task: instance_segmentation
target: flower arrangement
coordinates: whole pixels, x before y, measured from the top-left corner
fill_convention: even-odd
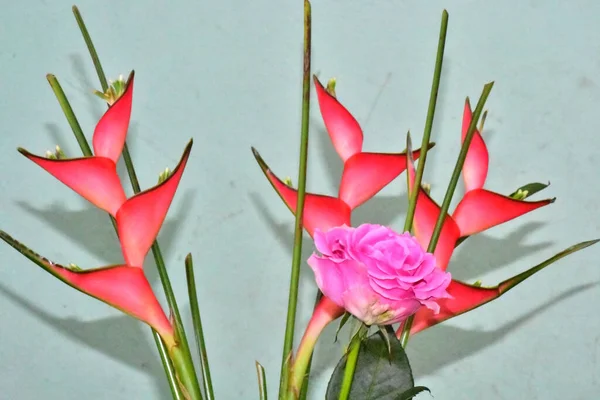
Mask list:
[[[414,151],[410,132],[403,139],[407,145],[403,152],[388,153],[363,151],[363,131],[358,121],[337,97],[335,78],[323,85],[311,72],[311,5],[304,0],[304,45],[300,155],[297,187],[288,179],[282,180],[274,173],[256,149],[251,149],[260,170],[295,218],[294,242],[286,326],[279,379],[256,362],[259,399],[264,399],[278,387],[278,399],[307,399],[314,348],[326,326],[339,319],[339,329],[349,328],[350,340],[330,378],[325,399],[410,399],[430,390],[426,386],[416,385],[405,349],[411,336],[493,301],[557,260],[597,243],[598,239],[581,242],[494,286],[472,284],[453,278],[449,269],[455,249],[471,236],[554,203],[554,198],[533,201],[529,199],[549,186],[541,183],[527,184],[506,195],[484,189],[489,163],[488,149],[484,140],[485,104],[494,84],[486,83],[474,110],[467,97],[462,117],[461,147],[443,201],[438,205],[423,180],[427,158],[434,145],[431,139],[442,68],[449,13],[443,13],[429,107],[421,147]],[[113,82],[107,81],[89,34],[77,7],[72,8],[94,63],[103,90],[96,93],[108,107],[95,126],[90,146],[55,75],[46,76],[80,146],[82,155],[67,157],[60,147],[42,157],[19,147],[20,153],[97,208],[107,213],[114,227],[122,253],[123,263],[97,268],[82,268],[74,264],[65,265],[46,259],[4,231],[0,231],[1,239],[58,280],[143,322],[151,328],[173,399],[217,399],[218,388],[213,388],[194,275],[192,252],[184,259],[198,364],[192,350],[157,238],[192,154],[192,140],[185,146],[178,165],[159,174],[157,185],[141,188],[126,141],[134,102],[134,72]],[[311,85],[314,89],[326,132],[343,165],[337,195],[309,193],[306,188]],[[381,225],[377,220],[353,226],[352,213],[406,171],[407,215],[403,228]],[[294,347],[300,268],[311,268],[318,294],[312,316],[300,341]],[[159,300],[147,277],[146,256],[151,250],[164,292],[166,307]],[[117,166],[122,155],[134,194],[128,196]],[[311,236],[314,253],[307,259],[302,258],[304,230]],[[464,183],[464,194],[451,214],[449,209],[461,176]]]

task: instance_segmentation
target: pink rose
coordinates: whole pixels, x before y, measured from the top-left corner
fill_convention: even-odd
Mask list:
[[[437,313],[439,309],[436,299],[451,297],[446,290],[451,281],[451,274],[438,269],[433,255],[425,251],[409,233],[399,234],[384,226],[372,224],[364,224],[356,228],[344,226],[332,228],[326,232],[316,230],[314,236],[316,248],[322,255],[314,254],[308,259],[308,263],[315,273],[316,282],[321,291],[334,302],[367,324],[387,325],[400,322],[413,314],[423,305]]]

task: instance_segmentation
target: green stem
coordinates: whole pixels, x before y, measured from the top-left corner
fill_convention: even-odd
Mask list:
[[[86,26],[81,15],[77,6],[73,6],[72,10],[91,57],[98,76],[100,81],[101,86],[104,93],[108,88],[108,83],[98,56]]]
[[[364,334],[369,330],[363,323],[359,331],[353,338],[350,345],[343,377],[342,383],[338,400],[348,400],[351,389],[354,375],[358,359],[360,348]]]
[[[429,145],[434,119],[441,77],[448,22],[448,14],[445,9],[442,14],[442,18],[439,36],[436,60],[426,120],[417,169],[416,171],[414,187],[419,188],[421,184],[428,152]],[[410,194],[408,211],[404,227],[404,232],[409,232],[412,228],[419,190],[414,190]]]
[[[480,117],[487,99],[493,87],[493,81],[485,85],[473,114],[472,119],[464,140],[443,201],[438,218],[426,252],[434,253],[436,247],[440,236],[444,221],[449,209],[467,154],[473,137],[476,130],[476,125]],[[412,319],[407,319],[403,327],[402,333],[400,337],[400,341],[403,347],[407,345],[412,323]],[[410,320],[411,324],[407,324]]]
[[[303,229],[302,225],[305,197],[307,162],[309,122],[310,88],[311,54],[311,8],[309,0],[304,0],[304,41],[302,107],[302,116],[298,181],[298,195],[296,211],[293,254],[288,303],[287,317],[282,358],[279,393],[279,397],[283,398],[287,392],[289,377],[289,364],[292,353],[297,305],[302,249]]]
[[[257,373],[258,382],[259,388],[259,400],[267,400],[268,398],[267,389],[267,385],[265,371],[264,367],[257,361],[255,362]]]
[[[46,77],[54,93],[65,116],[81,149],[84,156],[89,157],[93,155],[92,151],[70,104],[63,90],[56,77],[52,74],[47,74]]]
[[[54,75],[48,73],[47,79],[67,119],[78,142],[84,156],[91,156],[93,155],[87,140],[84,135],[67,98],[58,81]],[[157,345],[158,350],[171,391],[175,399],[183,399],[183,395],[180,391],[179,386],[175,378],[175,371],[171,361],[168,355],[168,351],[166,346],[159,334],[154,330],[152,330],[153,336]],[[117,231],[116,222],[112,216],[109,217],[116,233]]]
[[[174,400],[185,400],[182,392],[179,385],[177,383],[177,379],[175,370],[167,348],[160,335],[152,328],[153,335],[161,360],[170,388],[172,396]]]
[[[195,374],[192,358],[187,339],[179,311],[158,242],[155,240],[152,246],[152,251],[162,284],[164,289],[168,304],[172,314],[179,343],[183,352],[183,356],[179,355],[179,359],[185,361],[185,370],[194,376],[179,377],[182,382],[187,382],[186,388],[192,399],[200,399],[202,398],[197,378]],[[78,9],[74,5],[73,12],[77,21],[95,67],[100,82],[104,91],[108,89],[108,83],[93,43]],[[130,155],[126,142],[123,149],[123,157],[133,189],[137,195],[141,190]],[[172,376],[172,371],[167,371],[167,377]],[[162,357],[163,352],[159,351]],[[174,383],[169,381],[170,385]]]
[[[419,190],[422,181],[433,124],[440,84],[443,61],[449,16],[447,11],[443,10],[435,65],[432,85],[431,89],[428,109],[417,170],[415,176],[415,181],[413,185],[413,191],[410,193],[408,209],[404,227],[404,232],[411,232],[415,213]],[[414,316],[410,316],[404,323],[401,337],[405,337],[407,341],[414,318]]]
[[[173,291],[160,248],[156,240],[151,247],[152,251],[163,287],[170,307],[178,342],[177,348],[181,350],[182,354],[179,361],[185,361],[185,374],[192,373],[194,378],[190,377],[185,380],[187,389],[192,399],[202,399],[200,388],[195,371],[191,353],[177,304],[175,300],[175,296]],[[177,368],[177,363],[174,359],[174,363]],[[183,376],[179,378],[184,382]],[[192,384],[188,387],[187,384]]]
[[[214,394],[211,377],[207,352],[203,332],[195,281],[193,266],[193,261],[191,253],[187,255],[185,260],[186,274],[191,311],[197,346],[200,360],[203,379],[204,392],[208,400],[214,400]]]

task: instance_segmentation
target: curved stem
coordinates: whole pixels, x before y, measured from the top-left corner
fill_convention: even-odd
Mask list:
[[[288,390],[287,395],[287,399],[292,400],[298,399],[306,376],[306,371],[312,356],[313,350],[318,338],[326,326],[343,314],[344,310],[334,303],[327,297],[323,297],[315,309],[304,334],[300,344],[291,370]]]

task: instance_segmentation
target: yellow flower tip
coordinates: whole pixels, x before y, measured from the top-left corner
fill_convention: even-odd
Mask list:
[[[165,181],[171,176],[172,172],[169,168],[164,168],[166,169],[159,174],[158,183],[159,184],[163,183]]]
[[[335,86],[336,88],[336,77],[332,78],[328,81],[326,86],[326,90],[331,96],[336,97]]]
[[[529,191],[527,190],[519,189],[515,194],[511,196],[513,199],[518,200],[523,200],[527,198],[529,194]]]
[[[288,177],[285,177],[283,181],[286,186],[291,187],[292,187],[292,181],[291,177],[287,176]]]
[[[421,188],[429,195],[431,191],[431,184],[427,183],[422,183]]]

